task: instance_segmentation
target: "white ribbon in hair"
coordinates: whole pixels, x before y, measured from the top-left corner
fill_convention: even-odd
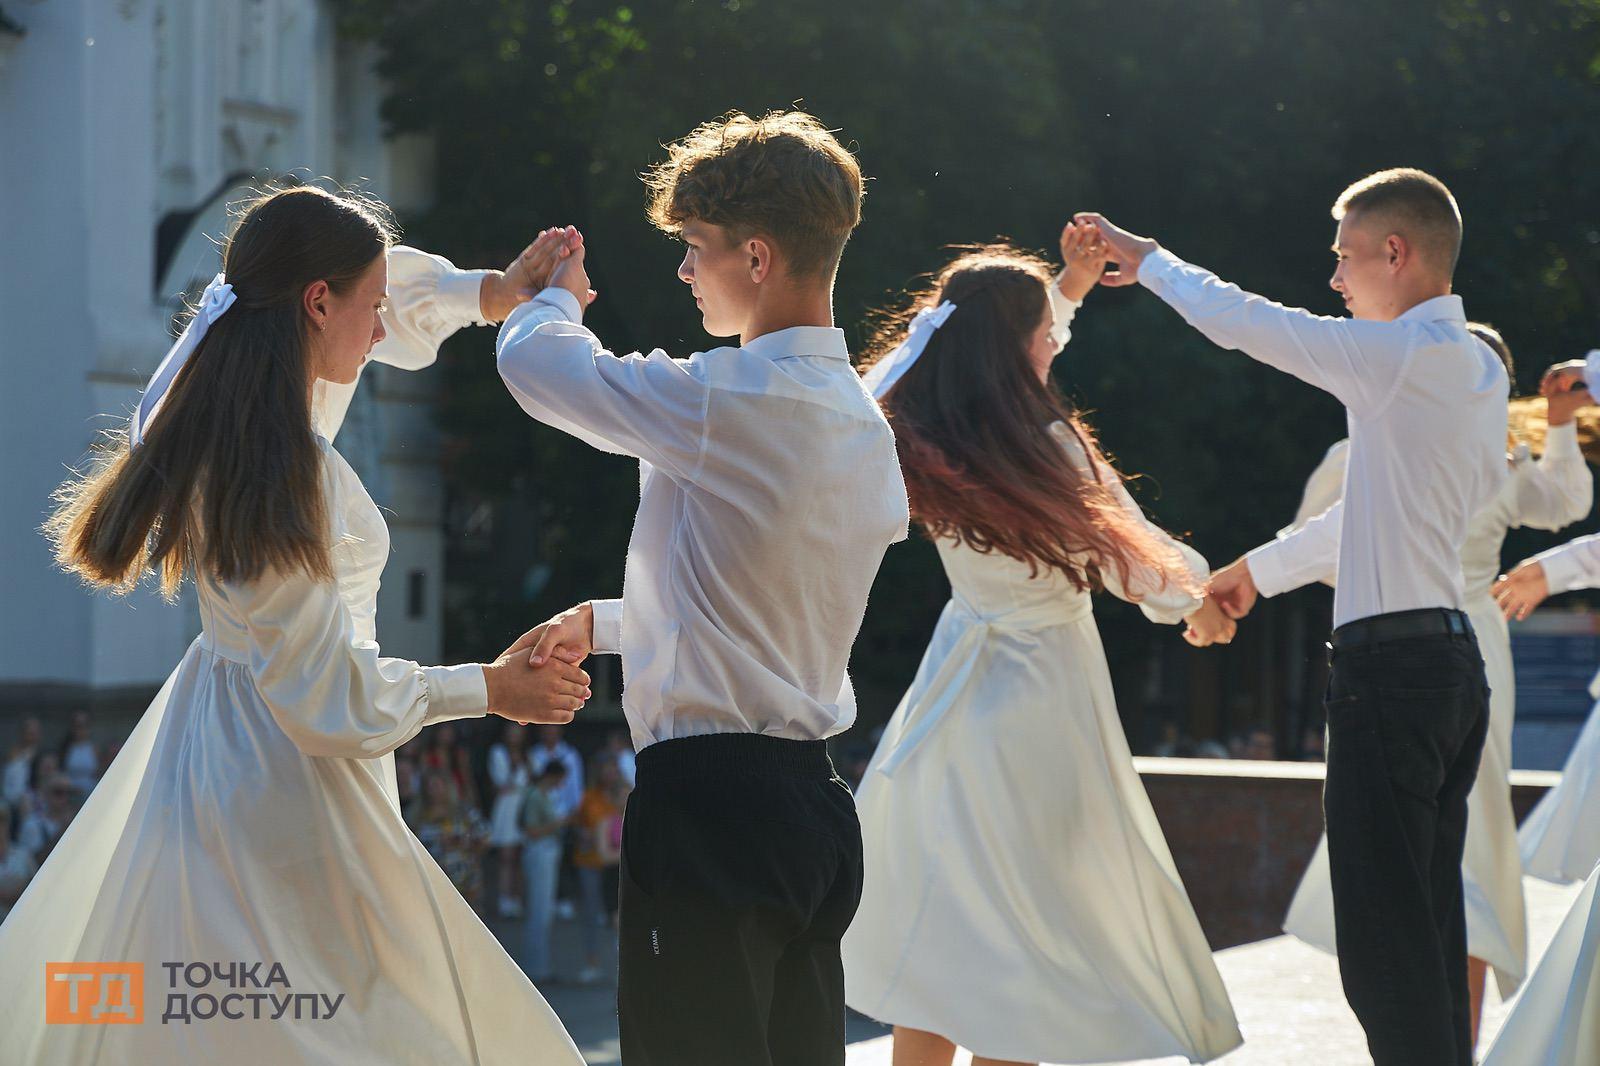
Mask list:
[[[179,372],[198,346],[212,324],[238,299],[223,273],[218,273],[205,288],[195,314],[159,365],[146,387],[131,421],[130,440],[133,448],[142,444],[147,428],[160,409],[165,396]]]
[[[917,312],[910,322],[906,340],[873,366],[863,377],[863,383],[875,398],[881,399],[900,378],[920,357],[933,334],[946,321],[956,308],[955,304],[947,300],[934,307],[925,308]]]

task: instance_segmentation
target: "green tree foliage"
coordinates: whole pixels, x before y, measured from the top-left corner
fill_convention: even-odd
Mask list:
[[[656,0],[629,6],[598,0],[338,0],[346,31],[378,42],[392,129],[432,133],[438,146],[437,206],[408,222],[413,240],[470,264],[505,262],[541,226],[573,222],[587,231],[598,301],[588,321],[614,349],[659,346],[681,355],[710,344],[674,272],[680,249],[644,223],[638,172],[663,154],[659,145],[732,108],[753,112],[799,104],[843,131],[871,177],[864,224],[847,252],[837,293],[838,318],[859,344],[867,318],[917,275],[941,265],[944,245],[1004,235],[1047,249],[1072,210],[1097,208],[1231,279],[1281,300],[1332,314],[1329,205],[1347,182],[1382,166],[1417,165],[1440,174],[1456,191],[1468,223],[1459,287],[1473,315],[1499,324],[1518,352],[1524,389],[1546,364],[1600,343],[1600,10],[1600,0],[1437,0],[1399,5],[1382,0],[813,0]],[[1057,374],[1092,417],[1147,507],[1220,564],[1268,535],[1292,513],[1304,476],[1344,426],[1336,403],[1298,381],[1211,346],[1138,290],[1092,295]],[[576,598],[617,592],[636,485],[633,467],[528,421],[500,388],[480,336],[455,342],[441,418],[453,440],[452,491],[524,519],[502,521],[493,559],[455,574],[451,638],[467,655]],[[933,551],[924,542],[890,552],[854,664],[872,717],[881,718],[909,677],[946,592]],[[1197,674],[1224,726],[1246,692],[1247,717],[1285,699],[1281,683],[1259,669],[1264,657],[1287,654],[1272,626],[1246,623],[1239,644]],[[1180,675],[1198,660],[1172,636],[1113,606],[1102,619],[1125,707],[1140,706],[1152,662]],[[531,560],[550,575],[537,592],[522,578]],[[1265,612],[1303,610],[1313,601],[1288,598]]]

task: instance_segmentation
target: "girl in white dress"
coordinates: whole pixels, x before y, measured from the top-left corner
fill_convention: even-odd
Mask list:
[[[1527,972],[1526,924],[1516,826],[1510,795],[1511,742],[1515,713],[1515,682],[1508,629],[1490,591],[1500,567],[1500,550],[1509,529],[1519,527],[1556,530],[1585,517],[1592,506],[1593,480],[1579,448],[1575,412],[1588,401],[1582,392],[1551,394],[1544,454],[1535,461],[1527,444],[1513,440],[1509,456],[1511,475],[1492,504],[1474,516],[1460,554],[1466,592],[1466,609],[1478,638],[1491,691],[1490,723],[1476,781],[1468,799],[1469,818],[1463,869],[1473,1033],[1477,1028],[1487,970],[1493,967],[1502,999],[1512,996]],[[1337,506],[1343,490],[1348,443],[1340,441],[1311,475],[1295,523],[1280,533],[1278,548],[1305,580],[1335,581],[1338,522],[1329,520],[1308,524],[1311,519]],[[1287,932],[1323,950],[1335,952],[1334,914],[1325,835],[1299,885],[1283,925]],[[1472,322],[1467,328],[1495,349],[1512,373],[1511,353],[1497,331]]]
[[[1067,227],[1061,244],[1069,266],[1055,282],[1042,260],[1001,245],[976,249],[947,266],[918,305],[906,343],[879,359],[865,377],[894,425],[913,512],[936,542],[953,590],[915,679],[888,725],[858,794],[866,866],[864,896],[843,948],[848,1004],[894,1026],[895,1066],[949,1066],[957,1044],[975,1053],[974,1063],[1103,1062],[1171,1055],[1209,1061],[1241,1043],[1231,1006],[1141,782],[1132,766],[1090,602],[1097,585],[1138,605],[1156,623],[1189,622],[1188,638],[1197,645],[1231,638],[1232,624],[1200,593],[1208,574],[1204,559],[1148,522],[1048,374],[1079,301],[1102,272],[1104,254],[1088,228]]]
[[[1600,1060],[1600,866],[1595,866],[1534,971],[1483,1062],[1483,1066],[1591,1066]]]
[[[508,723],[500,741],[490,747],[487,762],[489,778],[497,791],[490,812],[489,846],[499,850],[498,909],[502,917],[519,917],[523,914],[520,902],[521,887],[517,882],[521,870],[523,833],[521,822],[522,797],[531,780],[525,730],[517,725]]]
[[[126,441],[108,449],[89,476],[66,485],[49,528],[62,564],[98,588],[127,589],[153,569],[169,594],[186,578],[197,583],[203,628],[36,879],[0,928],[0,1025],[7,1064],[227,1063],[231,1066],[344,1063],[479,1064],[582,1063],[555,1015],[402,822],[390,753],[429,723],[493,713],[520,719],[570,721],[588,682],[574,666],[533,672],[519,654],[488,665],[429,667],[382,656],[373,636],[377,590],[390,545],[383,518],[352,470],[313,427],[314,380],[347,388],[384,330],[389,231],[376,214],[358,201],[308,188],[267,195],[246,213],[224,250],[224,268],[138,406]],[[392,320],[403,336],[433,335],[445,298],[442,262],[409,252],[407,288],[417,307],[397,309]],[[46,981],[48,964],[116,963],[127,980]],[[116,1024],[46,1024],[47,1014],[77,1020],[97,1013]]]
[[[1518,833],[1522,861],[1528,874],[1557,883],[1569,883],[1587,877],[1600,859],[1600,703],[1596,702],[1565,762],[1559,783],[1545,794],[1523,822]],[[1495,595],[1507,617],[1524,618],[1549,595],[1576,589],[1600,587],[1600,551],[1596,551],[1596,536],[1582,537],[1522,562],[1495,586]],[[1590,682],[1590,695],[1600,700],[1600,673]]]

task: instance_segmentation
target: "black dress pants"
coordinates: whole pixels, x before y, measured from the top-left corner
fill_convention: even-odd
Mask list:
[[[1327,774],[1324,799],[1339,962],[1346,997],[1365,1030],[1375,1066],[1472,1066],[1466,963],[1466,932],[1461,870],[1467,822],[1467,796],[1473,786],[1488,725],[1488,688],[1477,642],[1469,630],[1463,634],[1440,634],[1335,646],[1326,704],[1328,724]]]
[[[724,734],[659,742],[638,753],[636,787],[629,799],[624,820],[620,893],[619,1017],[623,1066],[843,1066],[845,1009],[840,942],[859,904],[862,881],[861,837],[852,794],[835,772],[822,742],[793,741],[752,734]]]

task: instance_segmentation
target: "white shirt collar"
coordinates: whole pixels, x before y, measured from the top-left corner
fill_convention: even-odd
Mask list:
[[[817,356],[844,360],[848,362],[850,358],[844,332],[837,327],[797,326],[776,331],[753,339],[743,345],[744,350],[771,359],[798,356]]]
[[[1453,321],[1465,323],[1466,319],[1463,302],[1460,296],[1455,294],[1449,294],[1425,300],[1396,317],[1395,321]]]

